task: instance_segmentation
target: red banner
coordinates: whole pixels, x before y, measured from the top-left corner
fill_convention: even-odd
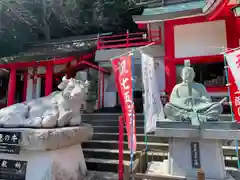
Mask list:
[[[239,94],[238,89],[230,69],[228,69],[229,79],[230,92],[230,96],[232,104],[232,108],[234,116],[235,121],[236,121],[240,122],[240,92]]]
[[[135,111],[133,106],[132,79],[132,69],[131,56],[123,56],[123,57],[116,59],[112,60],[112,63],[113,71],[115,75],[115,79],[116,85],[118,92],[118,96],[119,96],[122,109],[124,117],[126,127],[128,138],[128,146],[130,150],[131,148],[131,123],[133,123],[133,137],[132,135],[133,140],[133,144],[132,150],[136,152],[136,138],[135,117]]]

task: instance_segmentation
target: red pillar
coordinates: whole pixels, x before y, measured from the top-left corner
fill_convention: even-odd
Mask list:
[[[46,76],[45,81],[45,96],[46,96],[52,93],[52,89],[53,73],[53,65],[49,63],[46,67],[45,78]]]
[[[239,45],[239,37],[237,23],[237,18],[233,15],[229,16],[226,20],[226,32],[227,44],[227,48],[231,49],[232,48],[237,48]]]
[[[102,86],[101,84],[102,90],[101,88],[102,96],[102,107],[104,107],[104,72],[101,72],[101,80]]]
[[[100,90],[101,86],[101,79],[100,70],[98,73],[98,109],[100,109],[101,103],[101,88]]]
[[[23,83],[23,89],[22,100],[25,101],[26,101],[27,90],[28,80],[28,71],[24,71],[23,78],[24,83],[23,81],[24,85]]]
[[[16,83],[16,68],[14,67],[13,66],[10,70],[9,82],[8,87],[8,100],[7,104],[8,106],[11,105],[15,104],[15,99]]]
[[[176,83],[176,66],[174,62],[175,55],[174,42],[174,24],[170,22],[166,21],[168,22],[164,22],[164,31],[165,55],[164,59],[165,69],[165,85],[166,83],[165,92],[167,92],[169,95]]]

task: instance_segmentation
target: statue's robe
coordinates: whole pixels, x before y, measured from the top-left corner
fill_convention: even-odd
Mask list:
[[[168,118],[174,120],[179,120],[183,118],[181,117],[187,118],[191,118],[191,112],[196,112],[200,116],[201,116],[206,119],[217,120],[222,112],[222,105],[219,103],[212,102],[210,97],[206,89],[202,84],[198,83],[192,83],[188,84],[183,82],[183,83],[176,85],[173,90],[171,94],[169,103],[166,104],[164,108],[165,113]]]

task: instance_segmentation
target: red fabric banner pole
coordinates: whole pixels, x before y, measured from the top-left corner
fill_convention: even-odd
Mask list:
[[[119,180],[123,180],[124,169],[123,160],[123,152],[124,146],[123,148],[124,136],[124,127],[123,116],[120,116],[119,119],[119,147],[118,145],[119,149],[119,161],[118,170]]]

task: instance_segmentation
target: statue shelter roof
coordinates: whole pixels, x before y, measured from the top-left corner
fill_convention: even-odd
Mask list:
[[[80,36],[67,38],[63,38],[55,40],[41,42],[33,44],[34,43],[30,44],[30,48],[27,52],[23,52],[13,56],[0,58],[0,64],[5,64],[17,62],[27,62],[38,61],[49,60],[60,59],[66,57],[78,57],[84,54],[89,53],[90,53],[96,50],[97,35],[90,35],[88,36]]]

